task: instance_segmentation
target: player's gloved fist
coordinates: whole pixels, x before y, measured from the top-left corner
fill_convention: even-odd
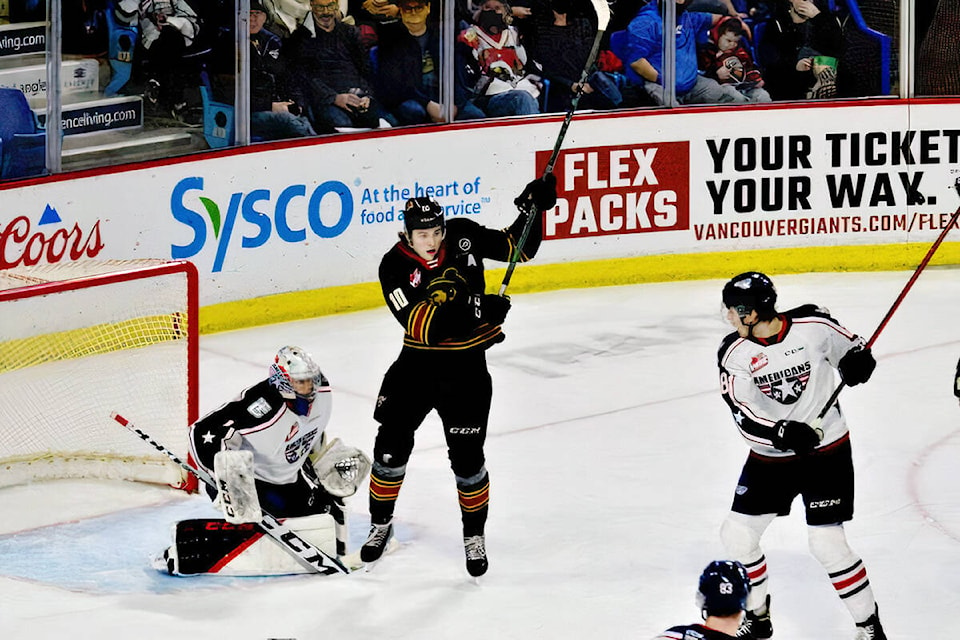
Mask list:
[[[840,360],[838,364],[838,368],[844,383],[849,386],[854,386],[868,381],[872,374],[876,366],[876,362],[873,356],[870,348],[863,348],[857,347],[847,352]]]
[[[507,296],[502,296],[494,294],[484,294],[481,300],[481,317],[483,321],[492,325],[499,325],[503,323],[508,312],[511,306],[511,299]]]
[[[469,295],[469,289],[466,281],[460,273],[454,267],[450,267],[444,270],[443,274],[430,281],[427,288],[427,294],[432,303],[438,306],[450,302],[458,301],[466,302]]]
[[[538,211],[545,211],[554,207],[557,201],[556,184],[556,177],[552,172],[545,176],[532,181],[526,185],[523,191],[514,201],[515,205],[522,208],[528,203],[532,203]]]
[[[956,376],[954,384],[954,395],[960,399],[960,361],[958,361]]]
[[[774,426],[774,432],[772,438],[773,446],[782,451],[792,450],[799,454],[805,454],[813,451],[820,442],[820,435],[809,425],[803,422],[788,420],[780,420]]]

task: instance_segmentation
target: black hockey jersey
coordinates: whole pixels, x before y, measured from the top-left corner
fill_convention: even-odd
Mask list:
[[[222,449],[239,449],[253,451],[255,478],[274,484],[288,484],[294,482],[309,453],[319,444],[331,414],[332,397],[330,386],[324,385],[318,389],[307,416],[300,416],[289,408],[286,401],[268,379],[244,390],[238,398],[225,404],[196,422],[190,427],[190,443],[193,458],[212,474],[215,454]]]
[[[728,640],[735,637],[714,629],[707,627],[702,624],[692,624],[672,627],[657,636],[654,640]]]
[[[466,218],[451,219],[446,226],[446,235],[435,260],[425,261],[410,248],[403,238],[384,255],[379,268],[379,277],[385,302],[405,330],[404,348],[443,351],[485,348],[503,340],[502,327],[482,322],[479,311],[479,299],[485,291],[484,258],[506,262],[510,260],[523,229],[525,215],[521,214],[507,230],[493,230]],[[452,267],[465,279],[469,290],[469,300],[463,300],[458,304],[435,304],[428,296],[429,284]],[[526,261],[534,257],[541,242],[541,226],[535,222],[526,242],[519,261]]]
[[[824,310],[813,305],[806,305],[780,314],[782,328],[778,335],[766,339],[744,338],[733,332],[724,339],[718,353],[721,391],[742,436],[754,452],[766,456],[779,457],[796,455],[791,451],[781,451],[773,446],[771,439],[773,427],[777,421],[788,419],[812,424],[839,383],[835,370],[841,358],[853,348],[864,345],[864,341],[843,327]],[[823,436],[820,446],[826,446],[842,438],[849,430],[836,402],[824,417],[820,426]]]

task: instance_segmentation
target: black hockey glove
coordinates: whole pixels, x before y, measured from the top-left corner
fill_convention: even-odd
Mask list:
[[[792,450],[798,454],[805,454],[813,451],[820,442],[820,435],[809,425],[803,422],[788,420],[780,420],[774,426],[774,432],[772,438],[773,445],[782,452]]]
[[[954,384],[954,395],[960,399],[960,361],[958,361],[956,376]]]
[[[854,386],[868,381],[872,374],[876,366],[876,362],[873,356],[870,348],[861,348],[857,347],[847,352],[840,360],[838,364],[838,369],[842,378],[844,383],[849,386]]]
[[[483,294],[481,301],[481,320],[492,325],[499,325],[503,323],[508,312],[511,307],[511,299],[507,296],[502,296],[494,294]]]
[[[553,173],[549,173],[545,177],[539,178],[527,184],[522,192],[513,202],[522,210],[526,211],[528,203],[532,203],[538,211],[545,211],[554,207],[557,201],[556,184],[556,178]]]
[[[449,267],[439,276],[430,281],[427,288],[427,295],[434,305],[439,306],[448,303],[466,303],[469,296],[469,288],[465,279],[454,267]]]

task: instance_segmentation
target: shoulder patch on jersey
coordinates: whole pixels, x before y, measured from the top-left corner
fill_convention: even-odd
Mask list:
[[[271,410],[271,404],[265,399],[261,397],[257,399],[247,407],[247,411],[256,418],[261,418],[269,414]]]
[[[409,279],[410,285],[415,288],[419,286],[422,281],[423,275],[419,268],[415,268],[410,274]]]
[[[458,249],[463,253],[469,252],[472,247],[472,241],[466,237],[461,237],[458,242]]]

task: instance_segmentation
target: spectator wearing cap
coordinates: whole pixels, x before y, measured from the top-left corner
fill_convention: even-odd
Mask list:
[[[302,114],[301,106],[294,101],[286,98],[283,80],[283,64],[280,59],[282,40],[264,27],[267,15],[261,0],[251,0],[249,26],[251,54],[250,60],[251,114],[250,120],[252,137],[264,140],[273,140],[316,135],[307,117]]]
[[[291,99],[307,108],[314,130],[319,133],[333,132],[341,128],[376,128],[380,126],[382,108],[374,95],[373,75],[368,53],[361,43],[358,30],[355,26],[343,23],[338,0],[311,0],[311,11],[284,45],[284,60],[289,70],[289,89]]]
[[[381,30],[378,51],[377,91],[384,105],[402,126],[444,121],[443,107],[440,103],[440,74],[442,49],[440,45],[440,35],[436,23],[430,20],[431,5],[429,0],[398,0],[401,22],[386,26]],[[462,78],[458,78],[454,87],[454,119],[461,120],[482,118],[486,115],[468,99]],[[457,65],[458,72],[463,65]]]

